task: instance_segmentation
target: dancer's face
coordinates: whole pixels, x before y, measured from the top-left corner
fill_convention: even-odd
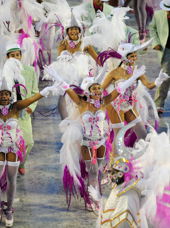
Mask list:
[[[0,91],[0,105],[3,105],[4,106],[9,104],[10,94],[10,92],[8,91]]]
[[[17,60],[21,61],[22,57],[21,51],[17,50],[19,51],[12,51],[8,54],[7,59],[12,58],[19,59]]]
[[[134,52],[130,54],[127,56],[128,57],[126,58],[130,60],[129,64],[130,66],[135,65],[136,62],[138,57],[137,56],[137,52]]]
[[[90,88],[90,92],[94,94],[94,95],[89,96],[91,97],[91,99],[99,100],[102,93],[101,86],[102,85],[97,84],[93,84]]]
[[[80,32],[79,28],[77,27],[72,27],[68,29],[68,34],[70,39],[74,41],[77,41],[79,37],[78,35]]]
[[[103,5],[103,1],[97,0],[95,0],[95,2],[98,7],[102,7]]]

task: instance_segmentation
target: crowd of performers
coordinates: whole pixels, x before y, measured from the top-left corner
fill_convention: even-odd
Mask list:
[[[13,204],[16,188],[16,179],[18,170],[21,175],[25,175],[25,163],[34,143],[32,134],[31,115],[35,110],[38,100],[52,92],[54,96],[59,96],[57,104],[61,119],[60,127],[62,134],[61,140],[63,145],[60,151],[60,162],[63,175],[63,186],[65,190],[67,203],[69,209],[72,193],[83,199],[87,210],[98,214],[96,228],[107,228],[116,227],[121,228],[136,227],[148,228],[147,220],[158,227],[168,227],[170,215],[170,158],[169,154],[170,148],[169,128],[167,133],[157,134],[156,130],[159,124],[160,102],[155,104],[148,91],[156,87],[159,92],[162,84],[166,85],[166,95],[164,93],[162,109],[168,92],[170,79],[168,71],[168,63],[169,36],[168,32],[160,38],[158,22],[166,15],[167,27],[169,22],[170,0],[164,0],[160,2],[161,10],[156,11],[150,26],[152,38],[145,42],[146,34],[146,16],[141,12],[134,15],[139,17],[138,24],[143,23],[139,28],[139,32],[125,24],[126,14],[131,9],[127,7],[114,8],[107,4],[108,0],[95,0],[87,1],[71,9],[66,0],[37,1],[33,0],[0,0],[0,62],[1,66],[0,77],[0,132],[1,136],[0,149],[0,223],[4,214],[6,227],[13,227]],[[146,66],[136,66],[138,54],[146,55],[150,44],[159,52],[162,69],[151,83],[147,78]],[[43,79],[53,80],[53,86],[47,87],[40,92],[38,91],[39,76]],[[51,52],[54,42],[58,42],[58,58],[56,55],[56,61],[51,63]],[[103,184],[111,185],[111,192],[108,199],[104,198],[101,188]],[[135,9],[142,10],[147,1],[134,0]],[[7,196],[7,202],[2,201],[3,191]],[[155,120],[155,126],[150,125],[151,120]],[[153,1],[155,8],[159,1]],[[119,1],[120,5],[124,6],[124,1]],[[102,172],[103,180],[99,179]]]

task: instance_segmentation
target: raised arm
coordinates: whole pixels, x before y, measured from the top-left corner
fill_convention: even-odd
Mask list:
[[[135,80],[145,73],[145,71],[146,67],[144,66],[143,66],[138,69],[137,70],[137,65],[134,70],[133,74],[129,79],[122,83],[118,88],[108,95],[104,97],[104,101],[106,105],[109,105],[119,94],[120,93],[124,93],[125,90],[132,85]]]
[[[107,106],[108,105],[114,100],[118,97],[119,93],[116,89],[108,95],[104,97],[104,102],[106,105]]]
[[[16,102],[16,107],[17,111],[19,111],[23,109],[24,109],[29,106],[43,97],[44,96],[40,94],[42,93],[39,93],[35,94],[35,95],[24,100],[19,100],[21,101]]]
[[[170,78],[167,74],[163,72],[163,70],[162,68],[159,74],[159,75],[154,82],[150,82],[144,74],[140,77],[140,79],[145,86],[149,89],[151,90],[152,89],[156,87],[158,87],[163,83],[161,82],[168,80],[166,79]]]
[[[145,74],[141,76],[140,79],[142,81],[143,85],[144,85],[149,89],[151,90],[152,89],[156,87],[155,82],[150,82],[145,75]]]
[[[19,111],[23,109],[24,109],[29,106],[43,97],[47,97],[51,90],[52,91],[56,90],[56,85],[52,86],[50,86],[43,89],[41,92],[37,93],[34,95],[24,100],[18,101],[15,103],[15,107],[17,111]]]
[[[107,76],[103,83],[102,82],[101,88],[104,90],[108,87],[114,78],[114,70],[110,72]]]
[[[65,91],[73,101],[74,102],[78,105],[80,105],[81,101],[81,99],[75,91],[74,93],[74,89],[73,91],[66,82],[62,80],[63,79],[59,77],[56,72],[55,69],[50,66],[45,66],[44,68],[46,72],[56,80],[58,84],[57,83],[56,87],[58,86],[62,87],[60,88]]]
[[[70,88],[67,90],[66,91],[67,93],[72,100],[74,102],[78,105],[82,104],[81,103],[81,99],[75,91]]]

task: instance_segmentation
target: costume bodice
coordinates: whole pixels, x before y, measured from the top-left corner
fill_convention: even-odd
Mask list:
[[[95,140],[103,137],[104,133],[103,127],[103,123],[105,119],[106,114],[105,113],[103,110],[99,110],[94,113],[94,114],[90,111],[85,111],[85,112],[81,114],[82,126],[83,124],[84,137],[91,138],[89,139]]]
[[[16,142],[17,136],[17,129],[19,121],[15,118],[11,118],[4,122],[1,118],[0,121],[0,126],[1,142],[1,146],[6,147],[14,146],[12,145]]]
[[[136,89],[138,85],[138,81],[136,81],[122,93],[111,103],[115,106],[115,108],[117,111],[122,110],[125,112],[129,110],[130,109],[132,109],[136,101],[137,102],[138,102],[136,96],[137,98],[137,92],[135,92]],[[115,86],[116,88],[120,86],[120,84],[121,84],[127,80],[125,79],[121,79],[115,82]]]
[[[138,83],[137,81],[133,81],[135,82],[129,87],[125,90],[124,94],[126,94],[131,95],[137,87]],[[124,79],[120,79],[114,82],[115,84],[116,89],[118,87],[123,83],[128,80]]]

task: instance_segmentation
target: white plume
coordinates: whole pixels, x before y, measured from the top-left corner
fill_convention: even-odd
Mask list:
[[[21,72],[23,69],[22,65],[20,61],[14,58],[9,58],[6,62],[3,68],[2,75],[2,77],[5,77],[8,84],[12,87],[14,83],[14,81],[18,81],[18,83],[25,85],[25,80],[23,76],[22,77]]]

